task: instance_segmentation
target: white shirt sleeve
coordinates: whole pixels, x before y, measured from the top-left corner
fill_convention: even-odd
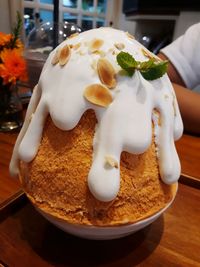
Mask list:
[[[193,88],[197,85],[200,84],[200,23],[198,23],[190,27],[184,34],[169,45],[162,49],[161,52],[166,55],[175,67],[179,73],[188,88]]]

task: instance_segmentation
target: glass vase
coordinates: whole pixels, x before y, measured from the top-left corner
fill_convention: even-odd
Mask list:
[[[0,132],[6,132],[18,130],[22,126],[23,120],[23,109],[20,97],[19,98],[17,87],[16,85],[6,84],[7,85],[0,84]]]

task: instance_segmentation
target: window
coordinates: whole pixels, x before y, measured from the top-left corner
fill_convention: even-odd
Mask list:
[[[46,10],[44,9],[40,9],[40,13],[39,11],[40,17],[40,22],[53,22],[53,11]]]
[[[63,0],[63,6],[73,8],[77,8],[77,0]]]
[[[84,30],[101,27],[106,25],[107,20],[107,12],[106,14],[107,6],[109,1],[115,1],[113,0],[59,0],[59,19],[60,23],[67,22],[74,23],[81,27],[83,31]],[[24,0],[24,25],[26,36],[27,36],[34,26],[38,27],[37,26],[44,22],[53,22],[53,0]]]
[[[82,0],[82,9],[90,12],[94,12],[95,10],[95,9],[94,5],[93,0]]]
[[[88,30],[93,28],[93,17],[89,16],[83,16],[82,19],[82,29],[84,30]]]
[[[63,21],[69,22],[77,24],[77,17],[78,19],[77,14],[65,13],[64,11],[63,16]]]
[[[35,12],[33,8],[24,8],[24,28],[26,36],[28,35],[30,31],[34,28],[35,24],[34,26],[34,14]]]
[[[53,4],[53,0],[40,0],[41,3],[52,4]]]

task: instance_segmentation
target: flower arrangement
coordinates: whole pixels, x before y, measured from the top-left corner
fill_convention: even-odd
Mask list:
[[[22,105],[21,100],[18,94],[17,85],[18,81],[27,81],[27,71],[26,62],[23,56],[23,52],[24,48],[22,43],[19,38],[20,31],[22,26],[22,22],[21,17],[19,13],[17,13],[17,22],[11,34],[7,34],[0,32],[0,131],[10,131],[15,130],[21,127],[23,121],[22,110]]]
[[[11,34],[7,34],[0,32],[0,85],[16,84],[17,80],[26,81],[27,79],[27,72],[26,63],[23,57],[23,45],[19,38],[19,36],[22,24],[22,21],[19,13],[17,13],[17,22]]]

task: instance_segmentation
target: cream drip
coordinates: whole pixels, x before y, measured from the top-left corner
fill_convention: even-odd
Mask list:
[[[132,77],[117,75],[117,84],[116,88],[110,91],[114,100],[107,108],[99,107],[88,102],[83,96],[84,89],[91,84],[100,83],[98,75],[94,68],[94,63],[100,58],[100,54],[91,53],[88,48],[90,42],[96,38],[105,40],[100,50],[104,52],[105,56],[117,71],[121,70],[116,61],[116,53],[119,52],[114,45],[119,42],[124,44],[124,51],[133,55],[136,60],[144,61],[148,59],[143,54],[141,50],[142,46],[137,41],[129,38],[127,34],[121,31],[108,28],[100,28],[82,33],[75,37],[60,44],[59,48],[69,45],[82,44],[77,50],[72,50],[70,60],[66,65],[62,67],[58,64],[54,66],[50,63],[56,51],[54,50],[50,55],[46,63],[41,75],[36,92],[33,95],[27,113],[26,119],[23,127],[15,146],[10,166],[10,170],[12,174],[17,174],[17,163],[19,159],[28,162],[32,161],[36,155],[39,147],[46,118],[49,113],[55,125],[62,130],[69,130],[74,128],[78,123],[83,113],[87,110],[92,108],[95,112],[98,123],[95,134],[94,143],[93,162],[88,177],[88,185],[90,190],[95,197],[102,201],[111,201],[117,196],[120,186],[120,169],[107,166],[105,160],[106,155],[111,155],[116,161],[120,162],[120,156],[122,151],[126,151],[134,154],[140,154],[147,150],[151,143],[152,133],[152,115],[154,108],[160,112],[161,126],[156,125],[156,140],[159,166],[161,177],[164,182],[169,184],[177,181],[180,175],[180,164],[174,143],[182,134],[183,126],[180,114],[171,83],[166,75],[159,79],[150,82],[145,80],[137,71]],[[34,115],[29,125],[30,117],[33,111]]]

